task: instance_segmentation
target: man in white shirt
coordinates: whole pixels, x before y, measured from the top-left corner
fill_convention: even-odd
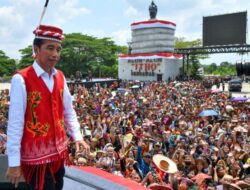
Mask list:
[[[73,140],[76,144],[77,151],[81,145],[88,155],[90,146],[84,141],[80,132],[80,126],[73,108],[71,96],[62,72],[54,68],[60,57],[61,47],[61,42],[64,38],[61,29],[51,26],[40,25],[34,32],[35,36],[33,44],[35,55],[35,60],[33,65],[17,72],[12,78],[11,87],[9,118],[7,130],[7,143],[8,161],[9,167],[5,176],[17,187],[21,176],[23,176],[26,181],[30,186],[31,189],[62,189],[63,185],[64,165],[68,160],[67,140],[64,126],[66,126]]]

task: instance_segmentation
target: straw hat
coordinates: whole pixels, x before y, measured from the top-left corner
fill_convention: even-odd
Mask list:
[[[151,136],[144,136],[146,137],[142,139],[145,141],[148,141],[154,143],[155,141],[153,137]]]
[[[98,150],[94,153],[97,154],[101,153],[99,154],[105,154],[106,152],[102,150]]]
[[[238,119],[236,115],[235,114],[231,120],[231,122],[236,123],[238,122]]]
[[[124,144],[128,144],[131,143],[132,140],[134,135],[131,133],[129,133],[125,135],[123,141]]]
[[[85,158],[81,157],[79,157],[77,161],[79,165],[80,164],[86,164],[87,162],[87,160]]]
[[[248,158],[246,162],[243,166],[244,169],[246,169],[250,167],[250,158]]]
[[[113,144],[112,143],[108,143],[104,146],[103,150],[106,151],[107,151],[108,148],[111,147],[113,148]]]
[[[163,155],[159,154],[157,154],[153,156],[153,162],[161,171],[172,174],[177,172],[178,171],[176,163],[167,157]]]

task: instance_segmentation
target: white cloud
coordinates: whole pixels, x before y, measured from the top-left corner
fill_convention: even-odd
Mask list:
[[[44,4],[45,1],[37,0],[27,1],[29,0],[9,0],[7,5],[0,5],[0,43],[0,49],[4,51],[8,56],[15,58],[20,58],[20,53],[17,51],[26,47],[32,43],[33,37],[32,31],[37,27]],[[54,0],[50,1],[45,15],[42,24],[55,25],[61,26],[63,24],[67,21],[72,20],[82,15],[92,13],[89,9],[79,5],[80,0]]]
[[[84,34],[99,38],[103,38],[108,37],[112,39],[117,45],[122,45],[127,46],[127,44],[130,40],[131,42],[131,30],[120,30],[113,32],[109,34],[103,30],[101,29],[92,29],[94,30],[89,29],[87,30],[82,30],[81,33]]]
[[[46,15],[45,15],[43,24],[44,23],[47,23],[55,25],[61,26],[69,21],[71,21],[78,17],[84,15],[89,14],[92,12],[90,10],[85,7],[78,5],[80,4],[80,0],[63,0],[65,1],[59,0],[53,0],[55,1],[51,1],[47,9]],[[40,18],[40,13],[39,16]]]
[[[138,13],[137,8],[136,10],[133,6],[129,6],[127,10],[125,10],[124,15],[128,17],[135,17]]]
[[[58,15],[58,16],[62,17],[66,20],[69,20],[76,17],[81,15],[88,14],[91,12],[90,10],[84,7],[79,7],[78,2],[79,4],[79,0],[67,0],[62,3],[59,3],[58,10],[56,11]]]
[[[127,46],[127,44],[130,40],[131,42],[131,31],[129,30],[119,30],[117,31],[116,31],[111,34],[111,38],[115,41],[117,45],[123,45]]]
[[[16,11],[15,7],[0,7],[0,27],[1,25],[0,32],[0,36],[2,36],[5,41],[6,39],[6,37],[10,37],[14,32],[14,30],[19,29],[23,26],[24,23],[22,15],[21,15]]]

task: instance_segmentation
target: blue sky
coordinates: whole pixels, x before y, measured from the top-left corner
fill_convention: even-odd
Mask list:
[[[126,45],[131,38],[130,24],[134,22],[148,20],[149,18],[148,8],[152,0],[50,0],[48,8],[42,24],[61,26],[65,33],[79,32],[97,37],[110,37],[119,45]],[[186,40],[193,40],[202,37],[202,16],[208,16],[235,12],[248,11],[250,8],[250,0],[180,0],[176,1],[170,0],[154,0],[158,8],[157,18],[170,21],[177,24],[175,36],[180,37],[185,37]],[[3,50],[10,58],[20,58],[20,54],[18,50],[26,47],[32,43],[33,37],[32,31],[37,27],[45,0],[0,0],[0,50]],[[234,62],[238,60],[245,59],[250,60],[250,56],[239,56],[235,54],[216,54],[201,63],[209,63],[214,62],[218,64],[223,61],[229,61]],[[249,23],[248,30],[249,32]]]

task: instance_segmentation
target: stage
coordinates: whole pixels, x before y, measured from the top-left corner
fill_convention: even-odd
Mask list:
[[[64,178],[64,185],[63,190],[100,190],[147,190],[147,189],[135,182],[126,178],[114,175],[96,168],[90,167],[82,167],[72,166],[64,168],[66,170]],[[15,190],[14,185],[10,184],[8,180],[7,180],[5,176],[7,168],[7,155],[0,155],[0,190]],[[24,190],[28,189],[22,178],[17,189]]]

